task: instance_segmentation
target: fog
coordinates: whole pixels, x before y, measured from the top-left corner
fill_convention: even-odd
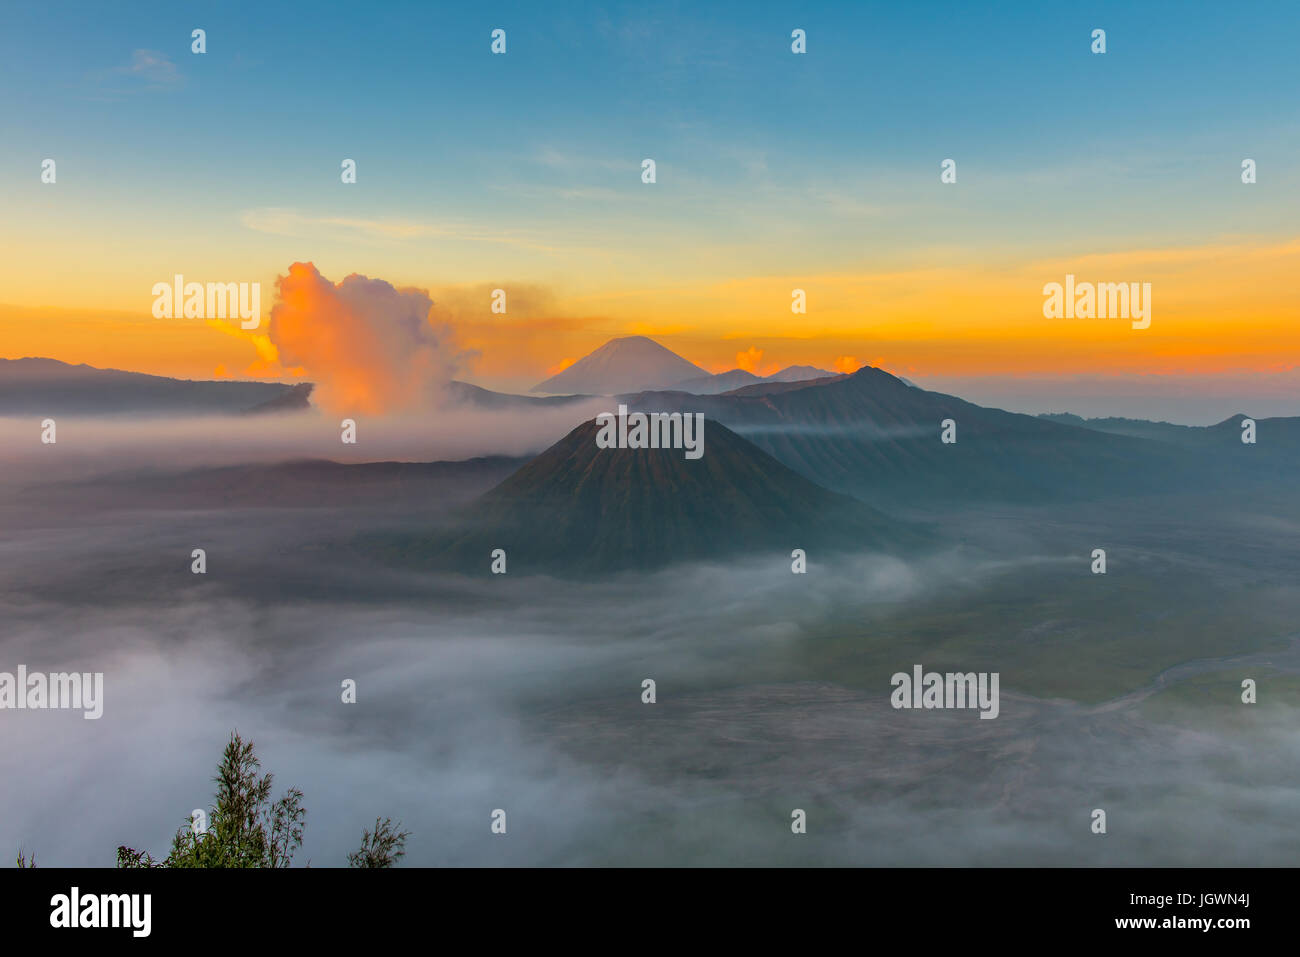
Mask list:
[[[43,445],[41,418],[0,417],[0,447],[3,451],[4,474],[0,482],[57,481],[127,469],[150,468],[176,469],[250,462],[272,462],[315,457],[339,462],[460,460],[485,455],[529,456],[541,451],[585,421],[590,421],[605,403],[595,400],[560,406],[498,410],[434,407],[416,415],[355,417],[357,442],[342,443],[342,417],[314,410],[279,415],[178,418],[56,417],[56,443]]]
[[[837,438],[862,439],[876,441],[886,441],[930,437],[938,434],[940,426],[881,426],[874,422],[864,422],[849,424],[799,424],[783,423],[767,425],[736,425],[733,430],[742,436],[761,435],[807,435]]]
[[[974,671],[1008,670],[1018,634],[1008,623],[1005,642],[952,648],[957,631],[924,640],[906,629],[946,599],[1008,621],[1008,588],[1062,567],[1062,555],[1034,547],[1023,528],[911,562],[867,554],[826,562],[811,554],[808,575],[792,576],[784,554],[571,583],[540,577],[412,574],[332,547],[363,527],[361,517],[297,510],[105,511],[91,523],[48,513],[13,523],[8,503],[0,512],[0,670],[105,672],[105,715],[95,722],[69,711],[0,712],[0,846],[35,852],[39,865],[111,865],[118,843],[165,855],[173,831],[212,799],[214,766],[232,729],[254,741],[277,796],[292,785],[305,791],[306,841],[295,863],[340,867],[377,815],[398,818],[410,832],[406,864],[1281,864],[1294,862],[1300,785],[1291,772],[1300,753],[1295,709],[1261,710],[1250,733],[1154,723],[1135,700],[1080,704],[1004,678],[1000,718],[980,721],[975,711],[894,711],[888,704],[891,673],[942,658]],[[189,574],[189,551],[197,542],[208,547],[208,575]],[[1109,834],[1090,833],[1090,812],[1099,806],[1109,813]],[[789,831],[795,807],[809,815],[806,836]],[[507,835],[490,833],[490,814],[507,811]],[[339,700],[344,678],[357,681],[357,703]],[[641,703],[645,678],[656,681],[657,703]],[[1292,659],[1270,652],[1270,668],[1295,669]]]

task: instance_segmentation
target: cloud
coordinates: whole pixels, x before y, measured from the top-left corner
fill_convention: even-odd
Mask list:
[[[624,195],[613,189],[604,187],[587,187],[583,188],[560,189],[557,194],[560,198],[571,201],[578,200],[613,201],[623,199]]]
[[[547,376],[552,376],[557,375],[576,363],[577,358],[573,357],[566,357],[554,365],[547,368],[546,372]]]
[[[1091,269],[1150,268],[1173,265],[1196,267],[1206,264],[1274,262],[1280,260],[1293,260],[1300,256],[1300,240],[1292,239],[1279,242],[1241,241],[1170,247],[1131,248],[1062,258],[1045,259],[1026,264],[1025,271],[1034,274]]]
[[[306,374],[301,367],[287,370],[283,368],[279,360],[279,352],[267,333],[247,331],[230,322],[209,318],[206,322],[208,327],[252,344],[257,354],[257,359],[246,368],[243,376],[255,378],[281,378],[287,375],[300,376]],[[222,363],[215,374],[219,378],[229,375]]]
[[[184,85],[186,79],[166,54],[155,50],[137,49],[132,52],[130,63],[90,75],[90,80],[111,98],[143,90],[161,90],[176,89]]]
[[[639,171],[641,158],[598,157],[583,153],[569,152],[548,146],[540,149],[535,156],[535,162],[550,168],[569,172],[598,170],[623,172],[632,171]]]
[[[1022,592],[1029,555],[1002,565],[952,553],[912,564],[864,554],[793,577],[783,562],[705,563],[581,584],[526,576],[415,575],[362,563],[323,544],[369,526],[354,512],[311,523],[297,510],[101,513],[93,523],[58,511],[4,526],[23,562],[0,568],[3,657],[43,671],[103,670],[107,705],[100,722],[63,712],[12,712],[13,733],[0,753],[0,777],[17,782],[0,822],[0,845],[33,849],[45,866],[109,866],[119,842],[162,853],[191,808],[210,804],[212,769],[232,728],[252,741],[277,786],[304,789],[309,821],[297,865],[340,866],[376,814],[390,814],[410,830],[408,866],[811,863],[826,865],[1285,864],[1294,859],[1296,711],[1260,712],[1247,735],[1217,729],[1203,717],[1185,727],[1154,723],[1138,708],[1098,710],[1004,686],[1000,719],[983,722],[964,712],[897,712],[888,705],[889,674],[962,635],[918,636],[936,602],[963,590],[963,611]],[[159,590],[156,582],[199,541],[223,561],[221,574]],[[1122,827],[1101,842],[1086,827],[1097,793]],[[793,806],[809,809],[809,834],[791,842],[788,815]],[[1014,632],[988,646],[997,662],[1015,662]],[[508,808],[510,839],[489,834],[488,813]],[[343,676],[357,680],[361,704],[342,706],[337,691]],[[853,663],[840,682],[825,678],[827,654]],[[640,680],[657,679],[659,704],[640,704]]]
[[[138,49],[133,51],[131,63],[127,66],[119,68],[117,72],[142,79],[149,83],[161,85],[173,85],[183,80],[176,67],[165,54],[152,50]]]
[[[298,262],[277,282],[278,300],[272,310],[268,335],[282,365],[300,366],[317,384],[313,400],[330,412],[383,413],[429,405],[470,355],[457,349],[451,326],[432,322],[433,301],[424,289],[399,289],[382,280],[353,274],[334,285],[311,264]]]
[[[451,231],[430,224],[396,220],[382,220],[332,216],[310,216],[291,209],[276,207],[267,207],[245,211],[241,217],[242,223],[249,228],[260,232],[294,237],[319,236],[322,230],[341,239],[399,240],[451,236]]]
[[[747,350],[737,353],[736,358],[736,367],[752,373],[756,373],[763,356],[763,350],[751,346]]]
[[[408,220],[379,219],[307,214],[293,209],[280,207],[262,207],[243,211],[241,221],[244,226],[255,231],[275,235],[350,243],[362,242],[369,244],[399,243],[417,240],[438,240],[491,243],[552,252],[557,248],[542,234],[510,230],[492,231],[454,222],[432,223]]]
[[[463,324],[488,323],[495,327],[532,325],[555,317],[560,307],[554,292],[550,287],[525,281],[503,281],[433,286],[433,293],[436,298],[435,314],[438,320],[461,328]],[[506,293],[506,313],[493,313],[491,309],[494,293],[499,288]]]

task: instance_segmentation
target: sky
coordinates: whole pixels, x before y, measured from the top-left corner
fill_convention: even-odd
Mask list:
[[[222,321],[153,318],[153,284],[170,280],[260,282],[263,317],[275,308],[277,280],[301,261],[335,284],[354,274],[428,291],[436,324],[455,338],[456,376],[500,389],[525,389],[617,335],[647,334],[712,372],[741,367],[763,374],[797,362],[845,372],[872,363],[923,382],[1013,381],[1048,392],[1058,380],[1165,377],[1186,393],[1224,381],[1294,389],[1300,330],[1293,278],[1300,274],[1300,77],[1294,67],[1300,11],[1293,3],[999,4],[536,4],[148,3],[6,4],[0,25],[0,358],[32,355],[191,378],[316,376],[318,370],[282,360],[267,322],[251,334]],[[1044,318],[1042,288],[1069,273],[1082,281],[1151,283],[1152,325],[1138,331],[1125,320]],[[490,312],[494,288],[507,290],[506,314]],[[792,289],[806,291],[807,313],[791,313]],[[1243,159],[1256,160],[1257,183],[1241,183]],[[494,28],[506,30],[506,54],[490,52]],[[807,53],[791,53],[793,29],[806,31]],[[342,160],[356,160],[356,183],[341,182]],[[191,52],[193,29],[206,30],[206,53]],[[956,161],[956,183],[940,182],[943,160]],[[56,183],[40,181],[44,159],[56,160]],[[642,183],[643,159],[655,159],[656,183]],[[1091,52],[1095,28],[1106,30],[1106,53]]]

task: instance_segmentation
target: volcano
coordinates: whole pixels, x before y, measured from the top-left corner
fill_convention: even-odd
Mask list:
[[[595,422],[584,423],[476,501],[455,530],[406,548],[403,559],[486,574],[492,549],[505,549],[510,574],[567,574],[655,568],[677,561],[766,554],[776,563],[790,563],[793,549],[804,549],[812,562],[830,553],[866,550],[898,551],[915,547],[928,539],[918,527],[897,521],[855,499],[832,492],[795,473],[750,442],[716,422],[705,421],[704,456],[689,461],[680,449],[600,449]]]

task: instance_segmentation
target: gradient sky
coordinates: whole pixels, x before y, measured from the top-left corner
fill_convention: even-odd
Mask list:
[[[334,282],[353,272],[428,289],[463,346],[482,355],[461,377],[498,387],[526,387],[617,334],[646,333],[709,369],[878,364],[914,377],[1279,373],[1297,366],[1300,179],[1300,10],[1294,3],[922,4],[645,4],[215,3],[91,3],[6,4],[0,30],[0,357],[31,355],[189,377],[276,374],[250,337],[197,320],[153,320],[151,286],[179,272],[196,281],[261,281],[268,315],[276,276],[307,260]],[[1043,319],[1041,286],[1069,272],[1083,280],[1152,282],[1153,325],[1137,332],[1124,321]],[[491,315],[487,291],[500,285],[511,297],[507,316]],[[508,30],[508,54],[488,53],[492,28]],[[807,290],[809,314],[790,314],[791,288]],[[940,161],[957,160],[958,184],[939,184]],[[342,159],[358,161],[357,185],[339,183]],[[1258,184],[1240,183],[1241,160],[1258,161]],[[40,161],[57,160],[58,184],[40,183]],[[808,54],[789,52],[793,28],[807,30]],[[1106,29],[1108,53],[1090,53],[1090,31]],[[641,184],[642,158],[657,160],[658,183]],[[189,52],[194,27],[207,30],[207,54]]]

